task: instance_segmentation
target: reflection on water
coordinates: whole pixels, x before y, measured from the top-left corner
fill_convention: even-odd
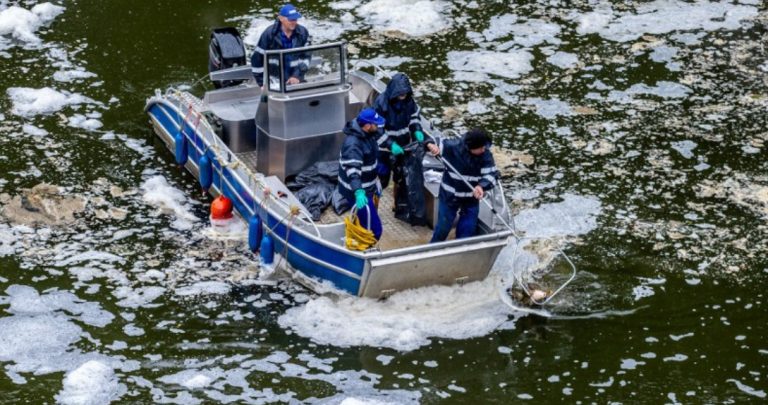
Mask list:
[[[150,9],[93,1],[18,4],[0,0],[0,69],[4,91],[0,101],[0,214],[0,389],[11,402],[133,401],[167,403],[324,401],[329,403],[504,402],[523,400],[602,402],[745,402],[766,397],[765,297],[760,285],[768,277],[766,211],[765,127],[768,12],[761,1],[527,2],[513,5],[471,1],[358,0],[299,5],[316,43],[346,39],[352,61],[370,59],[389,71],[408,72],[424,112],[442,128],[487,127],[493,135],[506,189],[518,214],[516,224],[528,237],[543,238],[503,250],[492,278],[458,288],[437,287],[398,294],[386,302],[315,296],[291,281],[259,278],[258,258],[246,251],[242,224],[210,224],[206,210],[210,201],[151,133],[141,107],[155,89],[178,84],[200,93],[209,27],[237,25],[251,48],[274,17],[274,3],[239,1],[182,8],[165,1]],[[562,283],[570,273],[552,246],[561,246],[580,270],[572,284],[544,308],[522,306],[505,293],[515,273],[524,272],[547,289]]]

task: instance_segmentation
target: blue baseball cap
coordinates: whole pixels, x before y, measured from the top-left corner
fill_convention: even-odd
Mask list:
[[[378,126],[381,126],[385,124],[385,119],[378,114],[374,109],[369,107],[369,108],[364,109],[358,114],[357,118],[358,124],[374,124]]]
[[[300,18],[302,16],[301,15],[292,4],[286,4],[279,10],[279,15],[285,17],[289,20],[294,21]]]

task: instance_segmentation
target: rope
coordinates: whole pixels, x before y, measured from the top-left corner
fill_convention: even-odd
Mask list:
[[[344,219],[345,227],[345,244],[348,249],[358,251],[364,251],[372,247],[378,242],[372,231],[362,226],[354,208],[350,215]],[[369,215],[369,223],[370,221],[370,213]]]

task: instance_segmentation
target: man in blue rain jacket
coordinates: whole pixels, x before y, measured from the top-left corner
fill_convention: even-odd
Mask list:
[[[377,163],[378,146],[376,139],[379,132],[379,126],[384,126],[385,120],[371,108],[366,108],[359,113],[357,118],[347,123],[343,130],[346,136],[341,148],[339,163],[338,190],[347,200],[357,208],[357,214],[361,225],[372,231],[378,241],[382,234],[382,225],[375,206],[373,196],[379,193],[379,184],[376,171]]]
[[[447,167],[443,175],[439,193],[438,218],[430,243],[444,241],[448,235],[458,212],[459,216],[456,232],[456,239],[474,236],[476,232],[479,210],[479,203],[487,191],[493,189],[498,177],[498,171],[495,165],[493,157],[490,151],[491,139],[484,131],[477,129],[472,129],[459,139],[443,140],[440,150],[443,159],[452,165],[458,173]],[[468,187],[465,180],[471,184],[472,188]]]
[[[276,22],[262,33],[257,46],[252,55],[251,59],[252,73],[260,86],[264,85],[263,80],[265,51],[270,50],[299,48],[308,45],[309,39],[309,31],[297,22],[301,15],[292,4],[286,4],[280,9]],[[295,84],[299,83],[308,67],[307,55],[287,55],[284,62],[284,73],[286,84]]]

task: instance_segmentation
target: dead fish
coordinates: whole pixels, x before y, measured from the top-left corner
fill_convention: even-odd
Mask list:
[[[527,306],[538,306],[537,302],[541,302],[550,296],[552,292],[543,288],[535,283],[529,283],[526,287],[530,295],[520,288],[510,288],[508,291],[509,295],[515,300]]]
[[[20,202],[21,207],[30,212],[40,212],[40,208],[33,206],[26,195],[21,195]]]

